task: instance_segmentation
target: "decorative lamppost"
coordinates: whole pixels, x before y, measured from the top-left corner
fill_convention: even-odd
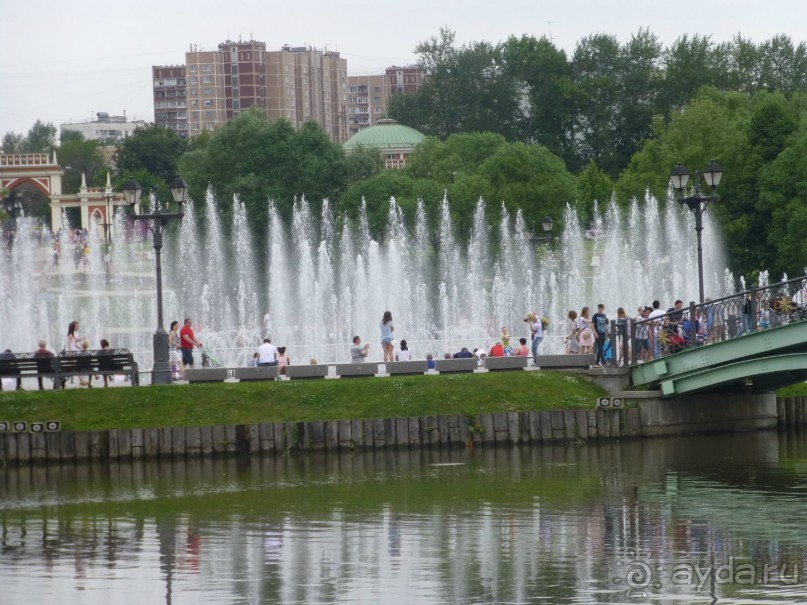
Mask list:
[[[673,169],[671,175],[672,184],[678,195],[677,200],[682,206],[686,205],[695,217],[695,227],[697,238],[698,271],[699,289],[699,302],[704,303],[703,261],[702,254],[702,232],[703,228],[702,215],[709,201],[717,201],[718,197],[715,192],[722,176],[722,169],[713,159],[703,171],[696,171],[692,195],[687,197],[683,196],[689,177],[689,170],[679,162]],[[703,195],[700,182],[702,177],[711,190],[711,195]]]
[[[103,224],[106,245],[103,259],[104,261],[107,280],[109,279],[109,273],[111,258],[111,238],[112,216],[114,209],[113,201],[114,197],[114,190],[112,189],[109,172],[108,171],[106,187],[103,194],[106,204],[105,220]]]
[[[543,218],[542,223],[542,228],[545,235],[543,236],[534,236],[530,237],[530,241],[537,242],[547,241],[551,239],[551,232],[553,225],[553,219],[548,215]]]
[[[162,235],[171,221],[175,219],[181,220],[184,215],[183,203],[185,202],[188,189],[187,183],[179,176],[175,176],[169,185],[174,200],[178,205],[178,213],[166,213],[162,211],[159,200],[155,200],[154,209],[148,214],[140,214],[139,204],[142,193],[142,187],[134,178],[130,178],[123,187],[123,195],[132,212],[130,216],[134,220],[140,220],[151,221],[149,228],[153,236],[153,245],[156,255],[156,278],[158,322],[157,328],[153,336],[153,353],[154,361],[152,373],[152,384],[159,385],[171,384],[172,376],[169,363],[169,351],[167,334],[163,326],[161,262]]]

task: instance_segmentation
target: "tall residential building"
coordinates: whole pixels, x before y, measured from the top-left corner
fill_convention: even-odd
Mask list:
[[[341,58],[338,52],[326,51],[309,47],[293,47],[285,45],[278,51],[267,51],[266,56],[267,82],[268,94],[267,115],[272,119],[286,118],[297,128],[310,119],[318,122],[334,142],[343,142],[347,139],[346,122],[348,80],[346,59]]]
[[[186,92],[185,66],[175,65],[173,66],[153,66],[152,70],[155,123],[160,124],[174,131],[181,136],[187,136],[188,122]]]
[[[220,50],[206,51],[193,47],[185,56],[186,66],[188,117],[188,131],[191,136],[196,136],[204,130],[211,130],[227,122],[227,106],[225,93],[226,89],[225,83],[229,65],[227,53]]]
[[[348,129],[350,136],[365,128],[378,125],[380,119],[385,119],[390,100],[394,95],[414,92],[419,89],[422,83],[422,73],[417,66],[409,66],[403,67],[393,66],[386,69],[385,74],[357,76],[349,76],[348,81],[348,105],[347,109]]]
[[[286,118],[297,128],[309,119],[319,123],[334,142],[344,142],[348,137],[346,116],[347,108],[347,60],[340,58],[339,53],[306,47],[283,46],[280,51],[266,51],[265,43],[251,40],[247,42],[222,41],[217,50],[207,51],[193,47],[186,54],[185,76],[187,99],[187,123],[185,128],[192,137],[205,130],[212,130],[237,116],[240,112],[257,106],[272,119]],[[163,96],[158,97],[157,92],[167,92],[165,78],[158,79],[168,67],[154,67],[155,81],[155,122],[168,124],[167,115],[156,116],[165,110],[158,102],[164,103]]]

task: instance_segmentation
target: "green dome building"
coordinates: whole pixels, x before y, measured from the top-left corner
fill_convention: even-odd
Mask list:
[[[343,146],[348,153],[361,146],[378,149],[385,163],[385,168],[398,168],[406,165],[406,160],[418,144],[426,138],[422,133],[410,127],[402,125],[391,119],[382,119],[374,126],[362,129],[345,142]]]

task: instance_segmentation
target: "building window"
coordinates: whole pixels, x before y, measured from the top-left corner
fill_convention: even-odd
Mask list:
[[[209,119],[212,119],[214,116],[214,112],[212,111],[205,111],[205,117]]]
[[[212,81],[212,77],[210,76],[204,76],[202,80],[203,83],[211,83]]]
[[[203,67],[202,71],[207,72],[213,71],[212,70],[212,68],[210,64],[204,64]]]
[[[191,88],[190,91],[191,96],[196,96],[197,94],[197,89],[195,88]]]
[[[196,65],[190,65],[190,71],[192,72],[196,72]]]
[[[190,78],[190,83],[192,84],[196,84],[197,82],[197,78],[194,76]]]
[[[212,88],[210,87],[206,87],[203,91],[203,95],[208,96],[212,95]]]
[[[208,99],[207,99],[205,100],[204,101],[204,106],[207,107],[212,107],[212,100]]]
[[[194,123],[193,126],[193,130],[199,130],[200,128],[200,127],[199,123]]]
[[[198,101],[196,100],[192,100],[191,103],[191,107],[197,107],[198,105]]]

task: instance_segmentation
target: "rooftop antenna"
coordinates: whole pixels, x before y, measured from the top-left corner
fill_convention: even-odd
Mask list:
[[[552,22],[550,21],[548,21],[549,33],[549,39],[552,44],[554,41],[553,35],[552,34],[552,30],[551,25],[552,27]]]

